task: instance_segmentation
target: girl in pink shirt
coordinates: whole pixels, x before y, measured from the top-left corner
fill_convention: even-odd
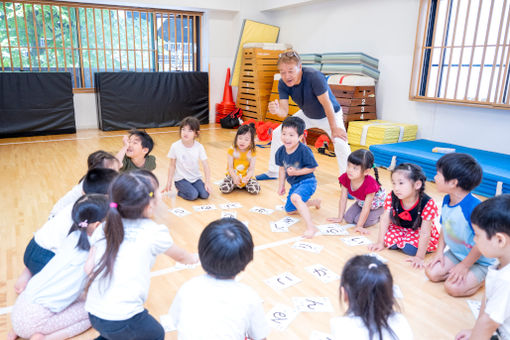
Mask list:
[[[364,234],[370,233],[364,227],[376,224],[384,210],[383,206],[386,193],[379,182],[378,170],[374,166],[374,156],[369,150],[359,149],[350,154],[348,158],[347,171],[339,177],[339,182],[341,186],[341,195],[339,205],[338,217],[327,219],[331,222],[340,223],[344,220],[348,223],[356,224],[355,231]],[[346,212],[347,196],[348,194],[352,195],[356,200]],[[373,167],[375,178],[369,175]]]

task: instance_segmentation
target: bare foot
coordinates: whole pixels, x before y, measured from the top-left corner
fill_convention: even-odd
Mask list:
[[[321,199],[311,199],[306,203],[308,207],[314,206],[316,209],[320,209],[321,205]]]
[[[7,336],[7,340],[14,340],[18,338],[13,329],[12,329],[8,332]]]
[[[14,287],[17,294],[20,294],[25,288],[32,276],[31,272],[25,267],[22,273],[17,280]]]
[[[315,235],[319,230],[314,226],[310,227],[308,227],[303,235],[304,238],[310,239],[314,237]]]

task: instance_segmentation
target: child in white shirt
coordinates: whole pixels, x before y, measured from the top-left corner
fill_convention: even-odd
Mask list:
[[[90,328],[90,322],[87,313],[84,308],[85,301],[79,298],[87,281],[88,276],[84,268],[89,252],[92,234],[105,218],[108,207],[108,200],[106,195],[100,194],[92,194],[80,197],[72,208],[72,222],[68,226],[69,235],[64,239],[58,252],[41,271],[30,280],[25,289],[17,299],[11,315],[13,330],[8,334],[8,339],[14,339],[18,336],[25,338],[43,338],[62,339],[72,337]]]
[[[89,313],[91,324],[100,334],[100,339],[120,340],[129,339],[164,339],[164,329],[144,308],[150,284],[150,270],[157,255],[164,253],[180,263],[191,264],[199,262],[197,256],[189,253],[174,244],[167,227],[156,223],[150,219],[160,197],[156,178],[149,170],[134,170],[120,174],[112,184],[109,192],[110,204],[104,228],[104,237],[96,242],[95,266],[90,278],[85,308]]]
[[[196,277],[183,284],[176,295],[169,312],[177,329],[179,340],[193,340],[197,339],[220,340],[243,340],[247,338],[255,340],[265,339],[269,332],[262,305],[262,300],[252,288],[235,280],[236,275],[243,270],[253,258],[253,240],[248,228],[238,220],[231,218],[225,218],[211,222],[203,231],[199,240],[199,255],[201,264],[207,275]]]
[[[32,276],[38,273],[51,259],[57,252],[63,241],[69,233],[69,226],[73,223],[71,214],[74,202],[60,210],[55,217],[49,220],[38,230],[34,233],[34,237],[31,239],[24,252],[24,259],[25,268],[15,284],[15,290],[18,294],[21,293]],[[85,194],[91,194],[95,193],[102,194],[106,193],[111,182],[118,174],[116,170],[101,168],[89,170],[83,181],[83,190]]]
[[[163,192],[170,192],[174,182],[177,190],[177,194],[184,199],[192,201],[200,198],[207,199],[211,191],[210,175],[210,171],[204,147],[195,139],[199,137],[200,123],[195,117],[188,116],[180,124],[180,134],[181,138],[178,142],[173,143],[167,156],[170,158],[169,172],[167,184]],[[205,184],[202,180],[200,169],[201,162],[205,179]]]
[[[457,334],[455,340],[480,339],[499,339],[506,340],[510,339],[510,195],[506,194],[491,198],[476,206],[471,215],[471,221],[475,234],[474,241],[483,256],[497,259],[499,263],[489,267],[485,282],[485,295],[482,302],[479,314],[472,330],[464,330]],[[492,337],[495,331],[496,335]]]
[[[374,257],[366,255],[357,255],[346,262],[342,273],[340,287],[340,301],[348,305],[345,316],[333,318],[330,322],[333,336],[335,340],[344,339],[371,340],[412,340],[413,336],[410,326],[403,315],[395,311],[396,302],[393,293],[393,279],[388,267]]]

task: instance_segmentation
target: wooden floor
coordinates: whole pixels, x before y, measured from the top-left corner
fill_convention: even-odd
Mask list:
[[[164,197],[165,202],[169,208],[181,207],[193,213],[184,217],[178,217],[163,209],[158,212],[157,220],[167,225],[176,244],[196,253],[199,235],[208,222],[220,217],[219,203],[238,202],[244,207],[236,210],[239,220],[248,221],[256,246],[270,245],[256,251],[254,260],[240,276],[242,282],[254,288],[263,299],[266,312],[278,304],[293,306],[292,297],[324,296],[329,298],[334,308],[334,313],[299,313],[285,331],[272,330],[269,339],[308,339],[313,331],[329,333],[329,321],[332,316],[343,314],[344,308],[338,302],[338,280],[325,284],[313,277],[303,268],[316,264],[321,264],[339,274],[345,261],[355,254],[368,253],[366,246],[348,247],[338,237],[326,236],[315,237],[311,242],[324,246],[323,250],[317,254],[291,248],[292,242],[284,242],[303,234],[305,227],[302,221],[291,227],[289,233],[271,233],[269,222],[285,217],[285,212],[277,211],[267,216],[248,211],[255,205],[273,209],[282,202],[276,191],[276,181],[264,181],[260,195],[254,197],[243,191],[222,195],[216,185],[209,200],[190,202],[177,198]],[[115,153],[122,145],[122,131],[106,132],[95,130],[84,130],[72,135],[21,138],[0,140],[0,240],[0,338],[4,338],[11,325],[7,307],[12,306],[16,298],[13,286],[23,267],[23,252],[32,235],[45,221],[54,203],[76,184],[86,171],[86,158],[91,152],[101,149]],[[464,298],[451,298],[445,293],[442,285],[428,282],[422,270],[414,270],[404,261],[406,257],[401,252],[385,250],[379,254],[388,259],[396,284],[400,286],[404,298],[398,300],[402,311],[409,321],[416,339],[452,339],[458,330],[471,327],[475,320]],[[146,307],[157,318],[167,313],[177,289],[187,280],[204,272],[199,268],[174,271],[175,262],[166,256],[160,256],[156,262]],[[311,212],[316,224],[326,224],[326,218],[337,214],[339,191],[336,159],[316,154],[319,167],[316,172],[319,185],[315,196],[323,200],[322,208]],[[225,173],[227,150],[236,132],[222,129],[215,125],[205,125],[199,138],[207,151],[213,182],[222,179]],[[157,159],[156,174],[163,186],[166,182],[169,161],[166,156],[171,144],[179,139],[178,128],[148,129],[155,142],[153,153]],[[296,285],[277,292],[265,284],[263,280],[284,272],[290,272],[302,280]],[[266,170],[270,149],[257,149],[257,174]],[[219,209],[202,213],[194,212],[193,205],[216,204]],[[434,183],[427,183],[427,192],[440,204],[442,197],[436,192]],[[391,189],[388,171],[382,170],[382,181],[387,190]],[[76,338],[89,339],[97,334],[93,329]],[[376,240],[376,227],[372,227],[369,238]],[[166,339],[176,339],[176,332],[167,333]],[[479,291],[472,299],[480,300],[482,295]]]

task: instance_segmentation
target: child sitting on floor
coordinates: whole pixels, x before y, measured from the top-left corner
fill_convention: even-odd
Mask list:
[[[66,339],[79,334],[91,327],[88,315],[84,308],[85,301],[80,299],[88,277],[85,266],[91,247],[91,236],[105,218],[108,207],[108,199],[106,195],[100,194],[93,194],[80,197],[72,207],[72,223],[67,226],[68,234],[58,252],[39,273],[32,278],[16,301],[11,316],[13,330],[8,335],[8,340],[14,340],[17,336],[33,339]]]
[[[262,305],[262,300],[253,289],[235,280],[236,276],[252,261],[254,247],[252,237],[247,227],[238,220],[231,218],[224,218],[212,222],[204,229],[200,237],[198,246],[200,262],[207,274],[192,279],[182,285],[173,301],[169,312],[177,329],[179,339],[185,340],[202,339],[216,340],[231,339],[243,340],[247,338],[255,340],[264,339],[268,336],[269,330]]]
[[[99,168],[107,168],[119,171],[120,167],[120,163],[115,156],[103,150],[99,150],[92,153],[88,156],[87,161],[88,170]],[[53,218],[59,211],[70,204],[74,204],[78,198],[83,195],[83,180],[85,177],[84,175],[80,180],[78,184],[76,185],[65,195],[55,204],[50,213],[49,219]]]
[[[385,203],[385,211],[381,218],[378,242],[367,247],[372,251],[379,251],[387,247],[391,249],[400,249],[406,254],[412,256],[406,260],[411,263],[414,268],[423,268],[425,254],[437,250],[439,234],[435,225],[434,220],[438,214],[437,207],[432,198],[425,193],[425,187],[426,177],[421,168],[417,165],[409,163],[402,163],[393,170],[391,175],[393,190],[387,197]]]
[[[356,224],[355,231],[365,234],[369,232],[364,227],[376,224],[384,210],[385,191],[379,181],[378,169],[374,167],[374,155],[368,150],[360,149],[351,153],[348,158],[347,171],[338,178],[341,186],[341,195],[339,205],[338,218],[328,218],[328,221],[340,223],[344,220],[348,223]],[[356,198],[356,202],[345,212],[348,195],[349,194]],[[375,179],[369,174],[373,167]]]
[[[443,199],[441,215],[442,230],[440,235],[437,255],[426,264],[425,271],[428,278],[434,282],[445,281],[444,286],[447,293],[453,296],[468,296],[474,294],[483,284],[489,265],[494,264],[495,260],[482,256],[474,241],[474,232],[471,223],[471,214],[473,210],[481,201],[469,192],[480,184],[482,177],[482,169],[475,159],[468,154],[458,153],[449,153],[440,158],[436,164],[437,170],[435,181],[438,191],[448,194]],[[446,244],[450,248],[446,251],[444,250]]]
[[[456,340],[479,339],[510,339],[510,195],[506,194],[488,199],[477,206],[471,214],[471,220],[475,234],[475,243],[482,254],[489,258],[495,258],[499,261],[497,265],[489,267],[485,282],[485,291],[478,317],[472,330],[465,330],[456,335]]]
[[[305,238],[312,238],[318,230],[315,226],[310,215],[309,206],[314,206],[319,210],[321,201],[318,199],[310,199],[316,190],[317,182],[314,172],[318,165],[310,148],[300,141],[304,133],[305,123],[301,118],[290,116],[285,119],[282,124],[281,140],[283,144],[278,150],[275,157],[276,163],[279,167],[279,174],[278,195],[285,195],[285,180],[287,180],[291,186],[286,200],[285,211],[290,214],[295,214],[296,210],[303,218],[306,224]]]
[[[204,147],[195,139],[199,137],[200,129],[200,123],[198,119],[190,116],[182,120],[180,124],[180,134],[181,138],[178,142],[173,143],[167,156],[170,158],[169,172],[167,184],[163,192],[170,192],[173,184],[175,184],[178,196],[191,201],[198,199],[198,198],[207,199],[211,191],[210,175],[210,171]],[[202,165],[205,179],[205,183],[202,181],[200,171],[200,162]]]
[[[128,135],[123,137],[123,143],[124,145],[121,150],[117,153],[116,157],[122,165],[120,172],[139,169],[143,169],[151,171],[156,168],[156,160],[155,156],[149,154],[152,150],[154,146],[154,142],[150,135],[144,131],[138,130],[131,130]]]
[[[219,188],[222,193],[231,193],[236,187],[241,189],[245,188],[250,194],[258,194],[260,191],[260,186],[254,176],[256,153],[255,143],[254,139],[255,131],[251,124],[249,125],[243,125],[238,128],[233,144],[228,151],[227,174]]]
[[[334,340],[346,339],[369,340],[413,340],[411,329],[405,317],[395,311],[396,303],[393,292],[393,279],[388,267],[373,256],[359,255],[353,257],[347,261],[342,272],[340,286],[340,302],[347,305],[346,315],[342,317],[336,317],[330,320]]]
[[[53,218],[49,220],[38,230],[34,233],[34,237],[30,240],[25,250],[23,259],[25,267],[22,273],[15,283],[15,291],[19,294],[24,290],[27,283],[33,275],[37,274],[51,259],[57,252],[69,231],[69,227],[72,223],[72,215],[73,203],[65,207]],[[118,173],[111,169],[97,168],[89,171],[83,181],[83,186],[84,194],[106,194],[109,186]]]

